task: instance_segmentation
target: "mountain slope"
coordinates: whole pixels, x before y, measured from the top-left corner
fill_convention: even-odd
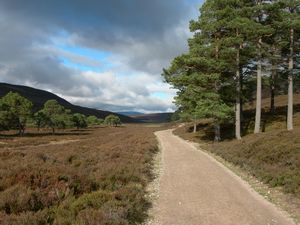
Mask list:
[[[37,111],[42,108],[44,103],[48,100],[53,99],[57,100],[59,104],[63,105],[65,108],[69,109],[74,113],[79,113],[83,114],[87,116],[92,115],[94,115],[100,118],[104,118],[108,115],[110,114],[114,114],[119,116],[122,122],[129,123],[139,122],[139,120],[130,117],[107,111],[105,111],[74,105],[62,98],[50,92],[46,91],[25,86],[8,84],[6,83],[0,83],[0,97],[2,97],[8,93],[10,91],[19,93],[19,94],[33,102],[34,106],[34,111]]]
[[[146,114],[131,116],[131,117],[139,120],[143,122],[152,123],[166,123],[171,121],[171,116],[172,118],[173,113],[155,113],[151,114]]]
[[[121,112],[116,112],[116,113],[127,116],[133,117],[139,115],[143,115],[145,114],[140,112],[134,111],[125,111]]]

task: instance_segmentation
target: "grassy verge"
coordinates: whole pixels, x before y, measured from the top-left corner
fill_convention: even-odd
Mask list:
[[[5,136],[1,138],[0,149],[0,224],[25,225],[62,224],[66,225],[97,224],[138,224],[143,222],[147,216],[146,212],[150,205],[146,198],[146,186],[152,179],[153,156],[157,153],[157,143],[153,131],[159,129],[146,127],[139,125],[129,125],[121,128],[100,128],[78,131],[70,131],[53,136],[45,134],[31,135],[23,137],[15,137]]]

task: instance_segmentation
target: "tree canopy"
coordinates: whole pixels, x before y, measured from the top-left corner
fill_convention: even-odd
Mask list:
[[[0,100],[0,123],[1,129],[5,129],[5,130],[13,128],[19,130],[20,135],[24,134],[26,127],[27,120],[31,117],[33,104],[27,99],[23,97],[17,93],[10,92],[2,98]]]
[[[74,113],[76,114],[73,114],[71,119],[74,125],[77,129],[82,128],[86,128],[88,124],[87,123],[86,117],[82,114],[78,113]]]
[[[76,127],[77,129],[81,128],[85,128],[89,125],[90,126],[103,124],[104,120],[95,116],[90,116],[86,117],[85,115],[78,113],[72,114],[71,110],[65,108],[61,105],[55,100],[49,100],[44,103],[43,108],[38,111],[33,112],[33,103],[24,97],[17,93],[10,92],[0,99],[0,130],[18,130],[20,135],[24,134],[27,124],[36,126],[39,132],[42,127],[51,128],[54,134],[56,129],[60,129],[71,128]],[[108,124],[117,126],[117,125],[121,124],[121,120],[118,117],[114,116],[112,117],[108,117],[107,122]]]
[[[116,115],[111,114],[106,117],[105,118],[104,123],[108,125],[118,127],[116,126],[121,125],[121,119]]]
[[[45,116],[45,125],[51,128],[53,133],[55,132],[55,129],[60,128],[65,128],[71,120],[71,111],[66,109],[55,100],[47,100],[49,101],[45,102],[43,109],[41,111]]]

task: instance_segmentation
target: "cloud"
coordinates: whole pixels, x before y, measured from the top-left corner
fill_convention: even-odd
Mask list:
[[[0,5],[0,27],[1,31],[0,40],[0,77],[2,81],[19,84],[29,85],[48,90],[65,97],[73,103],[110,110],[166,111],[174,108],[172,97],[174,93],[167,84],[163,83],[160,74],[163,67],[167,67],[171,59],[186,50],[186,39],[190,35],[187,29],[189,20],[196,16],[196,10],[195,3],[189,0],[159,0],[147,1],[135,0],[121,1],[113,0],[109,1],[93,0],[86,1],[76,0],[55,0],[49,1],[29,0],[22,4],[17,0],[1,0]],[[83,54],[82,49],[93,49],[94,53],[88,52]],[[152,93],[163,93],[164,98]],[[99,57],[94,56],[103,53],[109,53]]]

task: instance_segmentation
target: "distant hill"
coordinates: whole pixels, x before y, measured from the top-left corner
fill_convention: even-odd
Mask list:
[[[173,113],[155,113],[151,114],[146,114],[133,116],[131,117],[140,120],[141,122],[150,123],[163,123],[170,122],[172,117]]]
[[[134,117],[132,116],[145,115],[143,113],[135,111],[125,111],[123,112],[116,112],[116,113],[127,116]]]
[[[50,92],[25,86],[8,84],[6,83],[0,83],[0,97],[2,97],[8,93],[10,91],[19,93],[19,94],[33,102],[34,106],[34,111],[37,111],[43,107],[44,103],[48,100],[53,99],[57,100],[59,104],[63,105],[65,108],[69,109],[74,113],[79,113],[83,114],[87,116],[92,115],[96,116],[99,118],[104,118],[108,115],[110,114],[114,114],[119,116],[122,122],[129,123],[141,122],[137,119],[133,118],[123,115],[121,115],[117,113],[113,113],[108,111],[104,111],[91,108],[74,105],[62,98]]]

